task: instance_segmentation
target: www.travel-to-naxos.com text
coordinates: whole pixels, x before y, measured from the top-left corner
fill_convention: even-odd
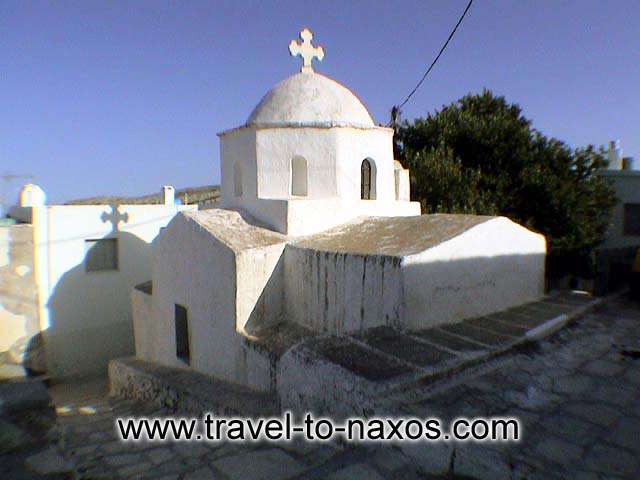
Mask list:
[[[259,418],[219,417],[207,413],[203,418],[179,418],[175,417],[153,418],[117,418],[115,424],[116,431],[123,441],[262,441],[288,441],[301,438],[307,441],[326,441],[341,439],[351,442],[437,441],[517,441],[521,438],[520,421],[515,417],[467,418],[454,419],[447,428],[439,418],[391,417],[349,418],[340,423],[325,417],[315,417],[308,412],[300,421],[296,421],[290,411],[280,417]]]

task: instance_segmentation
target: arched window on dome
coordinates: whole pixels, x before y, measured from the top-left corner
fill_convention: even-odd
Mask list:
[[[375,162],[371,158],[367,158],[362,161],[361,168],[361,200],[375,200],[376,196],[376,171]]]
[[[301,156],[294,156],[291,160],[291,179],[290,177],[291,193],[292,196],[307,196],[308,192],[308,173],[307,162],[305,158]]]
[[[239,162],[235,162],[233,167],[234,183],[234,195],[237,197],[241,197],[243,194],[242,175],[241,166]]]

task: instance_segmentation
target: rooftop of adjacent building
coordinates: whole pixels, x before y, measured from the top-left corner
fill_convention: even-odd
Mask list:
[[[253,218],[241,211],[216,208],[202,211],[183,212],[185,217],[195,222],[217,239],[235,251],[269,246],[287,242],[295,247],[320,251],[360,255],[377,255],[401,257],[416,254],[434,247],[455,237],[478,225],[497,218],[490,216],[437,214],[401,217],[363,217],[317,234],[292,239],[271,230],[261,225]]]
[[[207,210],[184,212],[185,217],[195,222],[220,241],[235,251],[239,251],[259,247],[264,247],[285,242],[284,236],[261,225],[252,217],[243,212],[235,210],[215,208]]]
[[[432,214],[427,215],[400,217],[373,217],[361,218],[317,234],[302,238],[295,242],[293,246],[329,252],[371,255],[405,256],[416,254],[436,246],[461,234],[474,227],[498,217],[473,215]]]

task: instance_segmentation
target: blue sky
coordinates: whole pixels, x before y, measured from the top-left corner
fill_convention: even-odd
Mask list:
[[[300,63],[288,56],[287,45],[305,25],[315,33],[314,41],[325,47],[325,60],[315,69],[356,91],[377,122],[387,122],[389,109],[405,97],[431,61],[467,3],[463,0],[381,2],[377,1],[128,1],[55,1],[3,0],[0,5],[0,173],[30,173],[54,202],[102,194],[143,194],[157,191],[161,185],[195,186],[219,182],[219,143],[215,133],[242,124],[264,93],[280,80],[297,71]],[[626,155],[640,157],[640,1],[476,0],[463,24],[427,81],[404,109],[403,118],[422,116],[484,86],[520,105],[538,130],[577,146],[620,138]],[[4,194],[15,198],[17,184]]]

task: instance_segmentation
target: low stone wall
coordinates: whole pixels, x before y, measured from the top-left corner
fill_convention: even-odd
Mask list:
[[[212,378],[206,375],[189,370],[162,366],[130,357],[110,361],[109,368],[110,394],[117,397],[130,398],[151,403],[157,407],[176,412],[183,412],[199,415],[208,412],[218,416],[243,415],[268,416],[276,414],[279,410],[276,396],[253,391],[247,388]]]

